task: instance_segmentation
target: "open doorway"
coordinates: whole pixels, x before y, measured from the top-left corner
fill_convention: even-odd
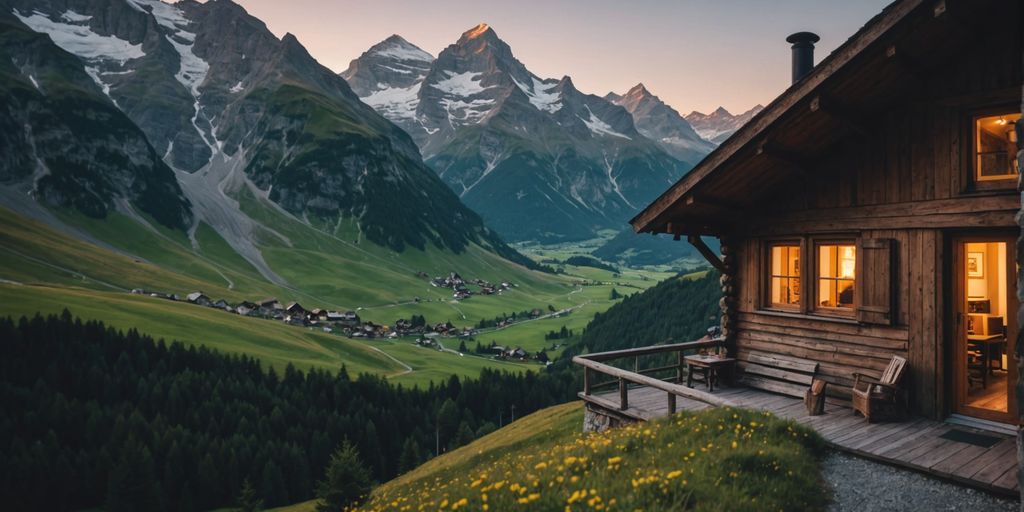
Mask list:
[[[954,240],[954,279],[956,326],[955,360],[956,368],[956,395],[955,412],[987,420],[1010,423],[1016,419],[1015,385],[1017,372],[1012,356],[1016,330],[1015,256],[1013,239],[1009,237],[971,237]]]

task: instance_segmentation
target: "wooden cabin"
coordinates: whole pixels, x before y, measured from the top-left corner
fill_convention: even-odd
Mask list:
[[[666,233],[690,240],[723,274],[722,327],[730,354],[744,367],[755,353],[776,354],[814,361],[833,401],[849,400],[854,372],[879,376],[894,354],[909,360],[904,385],[910,413],[939,421],[952,416],[982,425],[1016,424],[1014,344],[1018,338],[1017,239],[1015,216],[1021,208],[1017,151],[1021,149],[1022,2],[1001,0],[899,0],[888,7],[831,54],[796,80],[786,91],[630,222],[639,233]],[[721,257],[706,249],[701,236],[721,239]]]

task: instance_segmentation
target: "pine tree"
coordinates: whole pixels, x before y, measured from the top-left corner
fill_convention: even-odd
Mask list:
[[[120,461],[114,468],[109,478],[106,509],[113,512],[140,510],[158,510],[160,505],[158,498],[159,492],[153,461],[149,450],[131,439],[123,452]]]
[[[452,444],[452,448],[464,446],[472,442],[475,438],[474,432],[467,422],[463,420],[460,424]]]
[[[413,437],[408,437],[403,444],[402,451],[399,460],[399,473],[405,473],[413,469],[419,465],[421,460],[420,448],[419,445]]]
[[[335,512],[349,506],[358,504],[368,495],[372,488],[372,484],[369,470],[364,466],[355,447],[346,440],[341,445],[332,456],[325,473],[324,479],[318,483],[316,493],[319,500],[316,508],[318,512]]]
[[[238,505],[237,512],[258,512],[263,510],[263,500],[259,499],[254,488],[247,477],[243,482],[239,495],[237,498]]]

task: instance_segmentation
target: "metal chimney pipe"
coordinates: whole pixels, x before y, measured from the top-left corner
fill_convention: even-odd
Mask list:
[[[796,83],[811,71],[814,66],[814,44],[820,40],[819,35],[809,32],[798,32],[787,37],[786,41],[792,44],[792,83]]]

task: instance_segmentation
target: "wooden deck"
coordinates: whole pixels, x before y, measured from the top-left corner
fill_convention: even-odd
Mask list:
[[[1005,435],[919,418],[896,423],[867,423],[861,415],[854,415],[851,409],[833,404],[826,404],[825,415],[808,416],[802,400],[745,387],[717,388],[713,395],[729,400],[738,406],[770,411],[781,417],[795,420],[813,428],[834,448],[871,459],[908,468],[991,492],[1011,496],[1019,496],[1017,456],[1015,439]],[[650,419],[667,415],[669,406],[665,391],[644,386],[628,389],[629,409],[617,411],[620,395],[618,391],[587,396],[580,394],[584,400],[637,419]],[[997,437],[1001,440],[989,448],[939,437],[951,430],[959,430]],[[701,410],[711,405],[680,396],[675,399],[678,410]]]

